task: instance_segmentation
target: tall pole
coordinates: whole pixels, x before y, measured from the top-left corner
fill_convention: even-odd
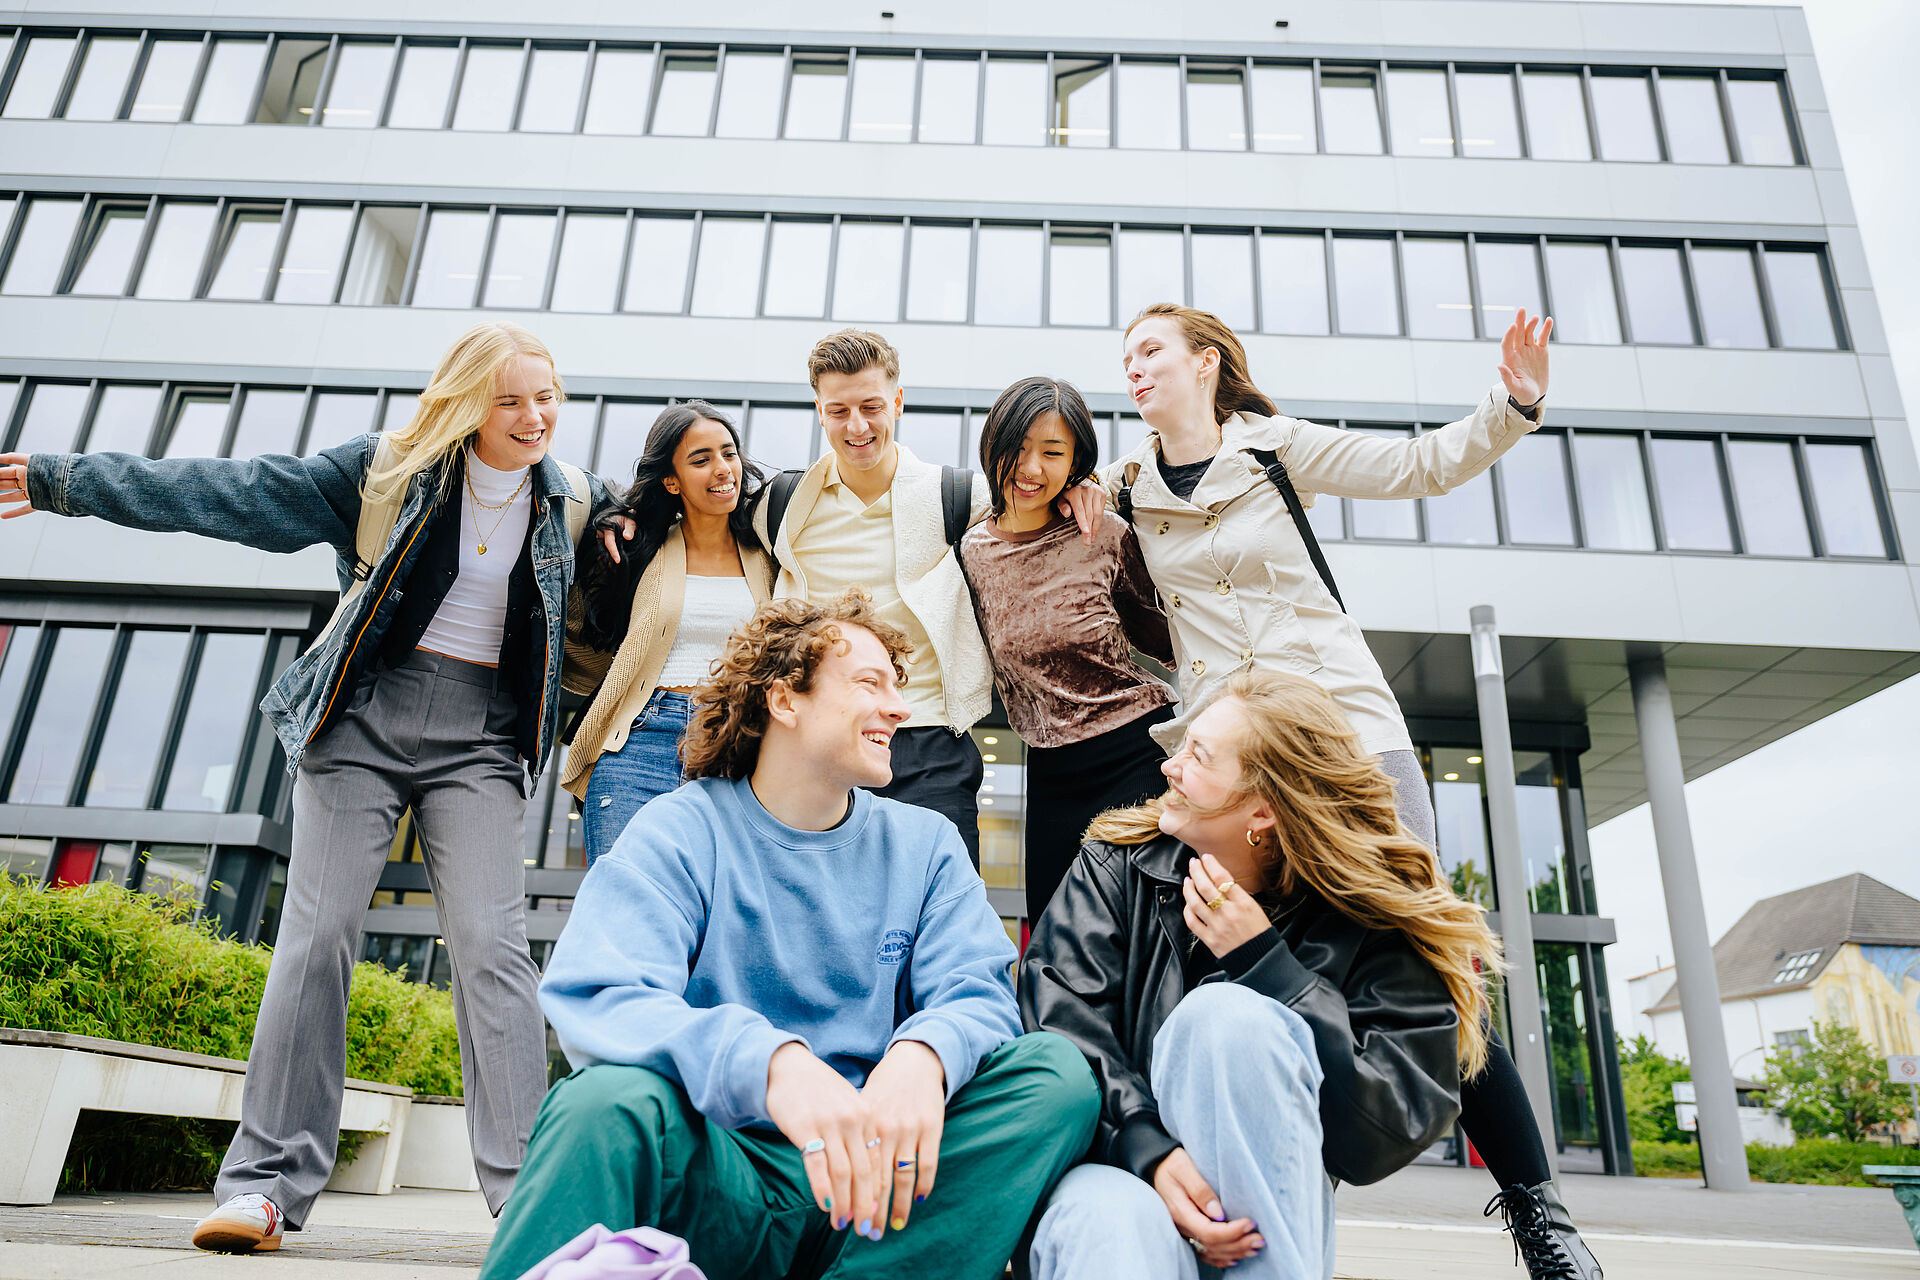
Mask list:
[[[1629,673],[1655,840],[1674,954],[1674,964],[1694,1088],[1703,1174],[1709,1190],[1743,1190],[1750,1184],[1725,1033],[1715,963],[1708,931],[1684,791],[1684,769],[1663,657],[1656,651],[1629,652]]]
[[[1525,861],[1519,833],[1516,778],[1498,633],[1491,605],[1471,608],[1471,642],[1493,857],[1494,881],[1500,909],[1501,935],[1508,967],[1505,988],[1512,1040],[1510,1048],[1540,1128],[1550,1168],[1557,1174],[1557,1147],[1551,1103],[1551,1079],[1544,1038]]]

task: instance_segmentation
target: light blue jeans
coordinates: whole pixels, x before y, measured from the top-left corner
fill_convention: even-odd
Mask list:
[[[1150,1080],[1162,1121],[1218,1195],[1229,1219],[1251,1217],[1267,1245],[1234,1269],[1250,1280],[1331,1278],[1334,1264],[1333,1188],[1323,1164],[1318,1092],[1323,1076],[1309,1027],[1300,1016],[1274,999],[1224,980],[1203,985],[1185,996],[1154,1039]],[[1191,1280],[1223,1273],[1202,1266],[1152,1186],[1122,1169],[1087,1163],[1069,1172],[1054,1191],[1038,1226],[1030,1257],[1032,1280]]]
[[[680,786],[685,781],[678,750],[690,718],[690,702],[688,694],[657,688],[635,721],[620,751],[603,753],[594,764],[583,806],[584,844],[589,867],[611,848],[638,810],[650,800]]]

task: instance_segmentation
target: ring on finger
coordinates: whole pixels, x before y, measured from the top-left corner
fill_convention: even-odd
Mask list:
[[[881,1144],[881,1139],[877,1137],[866,1143],[866,1148],[870,1150],[878,1148]]]
[[[896,1161],[896,1171],[905,1171],[917,1168],[917,1161],[913,1159],[902,1159]]]
[[[1217,894],[1205,903],[1208,910],[1215,912],[1219,911],[1225,902],[1224,894]]]
[[[803,1157],[824,1153],[826,1145],[824,1139],[816,1138],[804,1144],[802,1148]]]

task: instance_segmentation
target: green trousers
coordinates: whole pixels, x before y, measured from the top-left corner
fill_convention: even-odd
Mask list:
[[[848,1229],[836,1232],[813,1200],[798,1148],[777,1132],[729,1130],[706,1121],[677,1084],[648,1069],[600,1064],[574,1073],[549,1092],[536,1120],[526,1157],[482,1271],[482,1280],[514,1280],[595,1222],[614,1230],[648,1224],[689,1240],[692,1259],[711,1280],[849,1280],[872,1276],[999,1278],[1037,1206],[1090,1145],[1100,1100],[1086,1059],[1066,1040],[1048,1033],[1022,1035],[997,1049],[948,1104],[935,1186],[925,1203],[914,1206],[908,1226],[873,1243]]]

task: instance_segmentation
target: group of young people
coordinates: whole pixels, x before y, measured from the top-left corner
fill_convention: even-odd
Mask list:
[[[414,808],[449,950],[475,1164],[500,1226],[483,1275],[514,1280],[592,1223],[675,1231],[711,1276],[999,1275],[1010,1257],[1039,1277],[1188,1276],[1230,1265],[1269,1275],[1331,1275],[1333,1186],[1386,1177],[1460,1122],[1502,1188],[1495,1197],[1531,1277],[1600,1277],[1558,1197],[1519,1075],[1489,1026],[1499,943],[1438,874],[1431,797],[1394,695],[1323,570],[1300,506],[1319,495],[1377,499],[1439,494],[1479,473],[1539,421],[1551,324],[1520,315],[1502,342],[1501,382],[1467,419],[1405,441],[1288,419],[1253,385],[1241,341],[1214,315],[1165,303],[1145,309],[1124,335],[1124,382],[1151,434],[1104,470],[1086,403],[1070,384],[1039,376],[1009,386],[986,418],[977,473],[922,462],[894,437],[904,403],[897,352],[878,334],[847,329],[821,339],[807,364],[828,451],[806,471],[764,476],[724,413],[696,399],[663,411],[623,491],[548,456],[562,386],[550,353],[524,329],[483,323],[448,350],[407,427],[303,458],[150,460],[122,455],[0,455],[0,503],[290,549],[324,541],[341,554],[343,597],[337,615],[262,704],[294,771],[294,845],[281,930],[250,1058],[242,1119],[196,1245],[269,1250],[302,1224],[331,1169],[344,1069],[346,989],[360,922],[402,811]],[[526,951],[518,817],[559,730],[563,689],[579,698],[559,781],[580,803],[590,868],[541,982]],[[989,712],[995,687],[1028,751],[1026,866],[1031,943],[1017,956],[977,874],[980,757],[967,730]],[[576,1071],[546,1090],[542,1009]]]

